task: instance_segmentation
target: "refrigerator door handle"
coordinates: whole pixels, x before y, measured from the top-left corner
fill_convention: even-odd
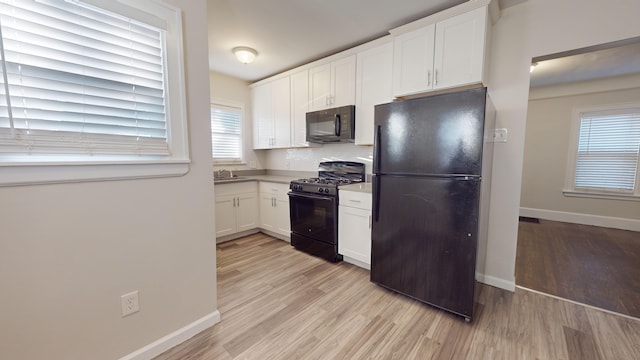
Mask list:
[[[380,183],[379,185],[380,180],[379,176],[374,176],[373,181],[373,222],[378,222],[379,216],[380,191]]]
[[[374,153],[375,151],[374,157],[375,159],[373,173],[377,173],[380,169],[381,159],[380,155],[381,149],[381,125],[376,126],[376,133],[374,141]]]
[[[334,120],[334,132],[335,136],[340,136],[341,132],[341,118],[340,114],[336,114]]]

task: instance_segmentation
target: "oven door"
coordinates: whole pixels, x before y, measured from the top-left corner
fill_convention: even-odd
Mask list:
[[[337,244],[337,203],[335,197],[289,192],[290,209],[291,231],[293,233],[331,244]]]

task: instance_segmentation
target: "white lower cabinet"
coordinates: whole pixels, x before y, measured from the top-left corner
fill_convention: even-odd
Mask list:
[[[279,235],[286,240],[290,240],[290,221],[288,192],[289,190],[289,185],[285,184],[266,182],[261,181],[259,186],[260,196],[260,228]]]
[[[216,238],[248,230],[258,228],[259,215],[258,200],[258,187],[256,181],[248,182],[228,184],[219,184],[215,185],[216,199],[215,197],[216,223]]]
[[[370,269],[371,259],[371,194],[366,192],[349,191],[339,190],[338,236],[338,253],[344,256],[344,261],[369,269]]]

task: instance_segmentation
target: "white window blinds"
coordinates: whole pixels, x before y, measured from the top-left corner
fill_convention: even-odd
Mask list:
[[[238,107],[228,106],[217,104],[211,104],[212,149],[213,159],[217,162],[242,162],[242,109]]]
[[[164,31],[128,18],[76,2],[42,0],[37,2],[25,0],[16,1],[2,0],[0,4],[0,27],[2,38],[0,52],[3,75],[0,82],[0,152],[52,154],[93,154],[168,155],[164,81]]]
[[[635,188],[640,147],[640,108],[613,110],[581,113],[574,185],[577,188],[591,188],[603,190],[633,193]]]

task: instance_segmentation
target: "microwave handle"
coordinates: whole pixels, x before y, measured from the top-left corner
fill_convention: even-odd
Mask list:
[[[335,136],[340,136],[341,130],[341,118],[340,114],[336,114],[334,118],[334,132]]]

